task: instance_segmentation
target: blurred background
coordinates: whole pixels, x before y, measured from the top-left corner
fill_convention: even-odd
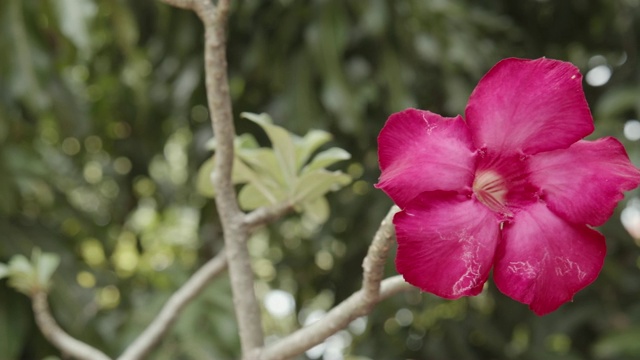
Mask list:
[[[34,245],[63,257],[55,277],[51,300],[54,315],[67,332],[115,356],[147,325],[170,294],[222,246],[221,233],[214,204],[195,190],[198,169],[210,155],[205,143],[212,137],[203,86],[202,26],[195,15],[151,0],[2,0],[0,8],[0,262],[7,262],[13,254],[30,254]],[[573,62],[585,75],[584,87],[597,125],[593,137],[614,136],[623,141],[632,160],[640,166],[640,1],[636,0],[447,0],[348,1],[338,0],[232,1],[228,54],[231,89],[238,133],[252,132],[264,146],[270,145],[261,128],[237,115],[243,111],[270,113],[276,123],[301,136],[311,129],[325,129],[335,136],[329,145],[346,148],[353,159],[334,165],[354,177],[351,186],[329,195],[331,214],[324,226],[311,226],[293,214],[261,232],[249,242],[269,341],[313,320],[361,286],[361,261],[372,236],[392,202],[372,186],[377,180],[376,136],[389,114],[413,106],[449,116],[463,113],[468,96],[482,75],[504,57],[549,57]],[[490,281],[481,296],[450,301],[415,292],[398,295],[380,304],[370,316],[358,320],[305,355],[312,359],[640,359],[640,241],[640,208],[639,201],[624,201],[602,230],[608,239],[606,266],[597,281],[555,312],[541,318],[498,292]],[[190,305],[151,359],[235,359],[240,349],[226,275],[219,278]],[[0,359],[55,359],[61,355],[44,340],[35,326],[28,298],[9,288],[4,280],[0,282]],[[386,273],[396,274],[391,258]]]

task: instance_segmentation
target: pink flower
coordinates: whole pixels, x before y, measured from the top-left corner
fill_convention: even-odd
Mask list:
[[[616,139],[609,137],[591,141],[580,140],[593,131],[593,122],[581,85],[582,77],[577,68],[569,63],[548,59],[527,60],[510,58],[499,62],[481,80],[471,95],[465,112],[466,122],[461,116],[446,118],[427,111],[410,109],[391,115],[378,137],[381,174],[378,185],[402,210],[394,218],[398,244],[396,267],[408,283],[445,298],[452,299],[480,293],[492,267],[497,288],[506,295],[529,306],[538,315],[549,313],[573,298],[574,294],[595,280],[603,265],[606,250],[604,236],[590,227],[602,225],[612,214],[624,191],[637,187],[640,182],[640,172],[631,164],[623,147]]]

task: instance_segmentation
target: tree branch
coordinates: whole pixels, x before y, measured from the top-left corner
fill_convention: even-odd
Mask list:
[[[253,353],[254,358],[265,360],[286,359],[297,355],[320,343],[330,336],[347,326],[350,322],[359,317],[369,314],[377,303],[395,294],[412,289],[411,285],[407,284],[400,275],[389,278],[381,282],[388,251],[395,234],[392,222],[393,215],[398,211],[397,207],[393,206],[383,220],[373,239],[363,263],[363,285],[361,289],[333,308],[320,320],[308,326],[301,328],[277,342]]]
[[[374,299],[368,297],[363,288],[333,308],[321,319],[300,329],[277,342],[267,347],[261,352],[256,352],[256,358],[262,360],[278,360],[291,358],[311,348],[350,324],[356,318],[369,314],[374,305],[396,294],[414,289],[410,284],[406,283],[400,274],[381,281],[380,292]]]
[[[226,255],[223,248],[215,257],[211,259],[189,278],[189,280],[185,283],[171,296],[158,315],[146,329],[133,343],[129,345],[125,351],[117,360],[137,360],[145,357],[165,334],[176,320],[181,311],[197,296],[205,289],[209,282],[223,271],[226,267]]]
[[[245,224],[251,231],[260,226],[271,223],[282,217],[293,209],[293,204],[287,201],[271,206],[267,206],[261,207],[245,215],[244,220]]]
[[[223,230],[225,242],[235,313],[238,323],[242,352],[246,356],[251,350],[263,346],[263,336],[260,311],[254,289],[254,277],[247,245],[249,234],[249,228],[244,222],[244,214],[238,206],[235,189],[231,180],[231,173],[234,156],[234,140],[236,136],[233,119],[231,101],[227,76],[226,43],[226,28],[229,9],[229,0],[219,0],[216,7],[209,1],[200,0],[193,4],[193,9],[202,21],[205,29],[205,81],[207,97],[214,135],[216,139],[216,160],[212,178],[217,194],[215,199]]]
[[[84,360],[110,360],[112,359],[99,350],[68,335],[64,330],[60,328],[51,314],[47,299],[47,293],[44,291],[37,291],[32,296],[32,305],[35,316],[36,322],[41,331],[46,338],[63,353],[74,358]]]
[[[388,213],[382,221],[373,239],[363,263],[363,282],[362,287],[367,297],[372,298],[377,297],[380,291],[380,283],[384,275],[384,267],[388,254],[389,249],[392,244],[395,234],[395,230],[392,222],[394,214],[400,209],[396,206],[392,206]]]

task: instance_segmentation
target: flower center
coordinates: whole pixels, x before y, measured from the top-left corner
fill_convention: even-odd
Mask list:
[[[473,191],[479,201],[495,212],[503,213],[508,212],[505,206],[506,200],[506,196],[508,191],[505,179],[496,172],[489,170],[485,170],[477,173],[473,184]]]

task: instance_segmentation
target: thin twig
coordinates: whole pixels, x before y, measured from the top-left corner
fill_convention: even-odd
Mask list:
[[[410,290],[414,287],[406,283],[401,276],[394,276],[381,282],[388,251],[395,234],[392,222],[393,215],[399,210],[394,206],[382,221],[369,248],[368,253],[363,262],[363,285],[361,289],[333,308],[320,320],[296,331],[275,343],[253,353],[254,358],[264,360],[287,359],[297,355],[320,343],[330,336],[347,326],[350,322],[359,317],[369,314],[377,303],[399,292]]]
[[[373,239],[363,263],[363,279],[362,288],[365,292],[366,296],[372,298],[378,296],[380,289],[380,283],[384,275],[384,266],[387,259],[389,249],[392,245],[395,234],[395,230],[392,223],[393,217],[399,210],[398,206],[393,206],[382,221]]]
[[[409,291],[415,288],[404,281],[400,274],[381,281],[380,294],[373,299],[367,297],[366,292],[362,289],[355,293],[328,312],[324,317],[313,323],[300,329],[277,342],[268,346],[261,352],[256,352],[256,358],[262,360],[274,360],[287,359],[302,353],[323,341],[330,336],[349,325],[356,318],[369,314],[373,306],[381,301],[401,292]]]
[[[181,311],[198,295],[205,289],[209,282],[222,272],[226,267],[226,255],[223,248],[215,257],[211,259],[189,278],[169,299],[163,307],[159,314],[145,330],[142,334],[138,336],[134,342],[128,346],[124,353],[117,360],[135,360],[142,359],[151,352],[153,348],[176,320]]]
[[[44,291],[37,291],[32,296],[32,305],[35,316],[36,322],[41,331],[46,338],[64,354],[77,359],[84,360],[110,360],[112,359],[99,350],[91,346],[72,337],[59,327],[52,315],[51,315],[47,299],[47,293]]]
[[[271,206],[259,208],[245,215],[244,219],[244,223],[248,226],[251,231],[263,225],[271,223],[275,221],[291,211],[292,211],[293,207],[292,203],[288,201]]]

